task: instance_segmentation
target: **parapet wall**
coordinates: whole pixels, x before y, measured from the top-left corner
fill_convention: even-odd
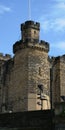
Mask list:
[[[48,52],[49,50],[49,43],[41,40],[39,43],[33,43],[35,42],[31,43],[31,42],[26,43],[24,42],[23,44],[22,40],[18,41],[13,45],[13,51],[14,55],[17,51],[27,48],[25,47],[37,49],[39,50]]]
[[[0,53],[0,60],[4,60],[5,61],[10,59],[11,57],[11,55],[7,54],[4,55],[3,53]]]
[[[60,61],[64,63],[65,63],[65,55],[63,55],[60,57]]]
[[[46,42],[41,40],[39,43],[28,43],[28,47],[33,47],[31,48],[38,49],[39,50],[48,52],[49,50],[49,43]]]
[[[60,62],[60,56],[56,57],[52,57],[50,58],[50,62],[52,67],[56,64]]]
[[[65,63],[65,55],[61,55],[63,56],[51,57],[49,59],[50,63],[54,65],[53,66],[56,64],[62,62],[60,63]]]
[[[40,23],[32,21],[26,21],[25,23],[21,24],[21,31],[26,28],[33,28],[39,30],[40,30]]]

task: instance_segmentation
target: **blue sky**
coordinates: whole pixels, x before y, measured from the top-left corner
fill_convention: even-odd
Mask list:
[[[41,27],[40,34],[40,40],[44,40],[50,43],[50,48],[49,55],[54,56],[62,55],[65,54],[65,0],[30,0],[31,6],[31,20],[38,21],[36,22],[40,22],[40,29]],[[3,54],[8,53],[12,55],[12,47],[13,45],[16,41],[21,39],[20,24],[28,20],[29,20],[28,9],[28,0],[0,0],[0,52],[5,53]]]

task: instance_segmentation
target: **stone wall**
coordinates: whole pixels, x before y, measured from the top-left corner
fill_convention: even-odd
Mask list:
[[[20,111],[25,110],[23,111],[27,110],[28,100],[27,102],[28,94],[28,49],[23,49],[23,50],[18,52],[14,57],[14,64],[13,68],[11,72],[10,78],[9,91],[9,97],[8,99],[11,107],[12,104],[12,108],[8,108],[11,109],[14,111]]]
[[[31,47],[26,47],[28,48],[25,48],[21,50],[17,51],[17,52],[14,57],[14,65],[11,72],[10,76],[10,80],[8,90],[9,91],[8,94],[9,95],[8,100],[9,104],[12,105],[12,108],[8,108],[11,109],[14,111],[19,111],[34,110],[41,109],[41,106],[38,105],[38,102],[40,102],[39,98],[38,100],[37,97],[38,92],[39,94],[38,86],[39,84],[43,84],[43,93],[45,94],[46,102],[43,108],[49,109],[50,107],[50,97],[49,99],[50,91],[50,75],[49,66],[48,57],[48,53],[42,50],[40,50],[36,48],[35,49]],[[43,103],[44,105],[44,100]],[[46,104],[46,108],[45,106]]]
[[[65,96],[65,55],[64,55],[60,57],[60,96]],[[61,97],[61,101],[64,101],[62,99]]]
[[[41,109],[41,106],[37,105],[39,104],[37,103],[41,101],[38,99],[37,100],[38,94],[41,92],[39,92],[40,90],[38,89],[38,85],[41,84],[43,85],[43,94],[47,95],[46,96],[45,99],[46,97],[46,102],[45,106],[46,104],[46,109],[49,109],[50,108],[49,104],[50,105],[49,103],[50,99],[49,100],[50,90],[50,85],[49,87],[50,83],[50,74],[49,67],[48,56],[47,52],[46,52],[39,50],[35,49],[34,51],[34,49],[30,49],[28,57],[28,76],[29,74],[28,78],[29,76],[28,81],[28,91],[29,95],[28,96],[30,95],[30,97],[32,93],[34,98],[35,97],[36,99],[35,103],[34,103],[36,107],[36,109]],[[31,100],[29,98],[28,102],[29,100],[29,104],[31,104]],[[33,95],[35,95],[36,92],[36,97]],[[32,105],[31,108],[29,109],[32,109]],[[44,105],[44,100],[43,103]],[[48,99],[47,97],[48,95]]]
[[[53,105],[55,102],[59,102],[64,100],[60,97],[65,96],[65,80],[64,82],[65,74],[65,55],[62,56],[56,57],[57,58],[53,59],[52,70],[52,78],[53,76],[52,80],[53,78],[52,83],[52,99]]]
[[[24,48],[17,50],[13,58],[8,58],[10,59],[4,60],[7,59],[1,55],[0,66],[0,112],[2,109],[2,112],[9,111],[17,111],[36,110],[40,110],[41,108],[41,101],[39,97],[40,91],[38,87],[39,83],[43,85],[43,109],[49,109],[50,107],[50,82],[52,79],[52,99],[53,109],[54,107],[54,103],[57,102],[63,101],[61,98],[61,96],[65,96],[64,91],[65,93],[65,84],[64,80],[65,74],[65,56],[58,57],[52,58],[52,60],[51,65],[48,57],[48,48],[47,44],[44,43],[40,44],[35,44],[28,43],[28,46]],[[52,67],[52,77],[50,77],[50,64]]]
[[[4,56],[1,52],[0,54],[0,111],[1,113],[2,109],[6,110],[5,109],[6,104],[5,106],[5,100],[7,100],[7,93],[8,89],[6,84],[6,80],[9,78],[7,78],[8,74],[7,74],[9,70],[10,73],[10,68],[7,66],[9,66],[9,62],[11,58],[11,56],[7,54],[5,55]],[[8,82],[9,82],[9,81],[8,80]]]
[[[52,66],[52,104],[54,108],[54,103],[56,102],[60,102],[60,57],[58,57],[54,59]]]

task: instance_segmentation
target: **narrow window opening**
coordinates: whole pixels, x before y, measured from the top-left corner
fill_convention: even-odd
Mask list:
[[[41,77],[41,67],[39,67],[39,74]]]
[[[36,31],[34,31],[34,34],[36,34]]]

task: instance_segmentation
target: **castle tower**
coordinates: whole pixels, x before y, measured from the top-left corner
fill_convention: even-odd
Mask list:
[[[65,80],[64,82],[65,74],[65,55],[60,56],[56,57],[53,59],[52,73],[53,78],[52,89],[52,98],[53,106],[54,108],[54,104],[59,102],[59,103],[61,102],[65,102]]]
[[[38,87],[41,83],[43,87],[43,94],[42,92],[43,97],[43,101],[42,105],[43,109],[49,109],[50,107],[50,97],[49,99],[50,93],[50,75],[49,64],[48,57],[49,45],[48,43],[44,41],[40,41],[39,38],[40,24],[36,22],[32,21],[26,21],[25,23],[21,24],[21,33],[22,37],[20,41],[18,41],[13,45],[14,59],[14,66],[11,73],[10,78],[9,88],[8,89],[9,91],[8,96],[9,94],[8,101],[8,109],[14,111],[19,111],[36,110],[40,110],[41,108],[41,101],[38,94],[40,94],[40,91]]]
[[[4,55],[3,53],[0,53],[0,112],[5,111],[5,103],[7,99],[7,90],[8,92],[7,88],[8,90],[7,85],[5,85],[6,80],[8,72],[8,63],[11,59],[11,55],[7,54]],[[8,79],[7,78],[7,80],[8,80]]]

